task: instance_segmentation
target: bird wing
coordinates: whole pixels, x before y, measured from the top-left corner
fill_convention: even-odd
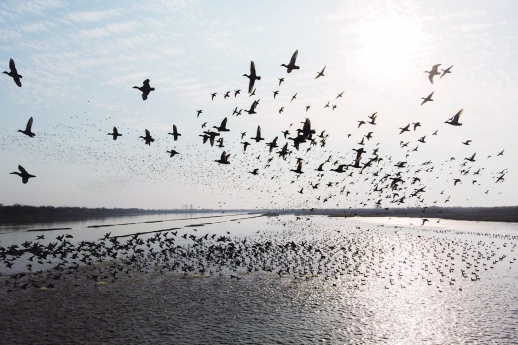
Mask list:
[[[221,123],[221,126],[219,127],[226,128],[227,118],[226,116]]]
[[[257,136],[256,134],[257,138],[259,138],[261,137],[261,130],[260,125],[258,125],[257,130]]]
[[[33,117],[31,117],[28,121],[26,127],[26,131],[31,131],[31,129],[33,122]]]
[[[325,70],[326,66],[324,66],[324,67],[320,73],[323,74]]]
[[[114,135],[118,134],[117,129],[116,127],[113,127],[113,133]]]
[[[298,50],[296,50],[293,54],[290,61],[290,65],[294,65],[297,57],[298,55]]]
[[[19,171],[23,174],[27,174],[26,170],[20,165],[18,165],[18,167]]]
[[[251,61],[250,70],[251,77],[256,75],[255,64],[253,61]]]
[[[11,58],[9,63],[9,67],[11,71],[12,72],[16,72],[16,69],[14,60]]]

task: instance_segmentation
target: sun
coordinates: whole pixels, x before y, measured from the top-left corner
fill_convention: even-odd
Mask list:
[[[358,58],[360,63],[371,77],[378,79],[392,80],[397,79],[402,79],[405,75],[411,71],[410,67],[421,53],[423,49],[424,36],[419,20],[414,18],[397,16],[387,17],[378,17],[360,25],[358,36],[358,42],[360,46]]]

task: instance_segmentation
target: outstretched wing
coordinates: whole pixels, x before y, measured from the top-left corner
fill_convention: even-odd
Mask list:
[[[298,54],[298,50],[296,50],[293,54],[290,61],[290,65],[294,65],[296,61]]]
[[[11,58],[9,63],[9,67],[11,71],[11,72],[15,72],[16,74],[16,68],[14,60]]]
[[[26,127],[26,131],[31,131],[31,129],[33,122],[33,117],[31,117],[28,121]]]

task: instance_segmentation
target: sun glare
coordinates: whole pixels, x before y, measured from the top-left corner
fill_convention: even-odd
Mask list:
[[[360,30],[358,39],[361,46],[359,56],[360,63],[363,65],[369,75],[374,78],[387,80],[402,79],[409,69],[409,65],[418,55],[422,48],[423,34],[418,20],[410,18],[400,17],[396,17],[380,18],[378,17],[364,24]]]

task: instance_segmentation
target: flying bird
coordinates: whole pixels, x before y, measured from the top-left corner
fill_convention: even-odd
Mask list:
[[[20,132],[32,138],[32,137],[36,136],[35,135],[31,130],[33,122],[33,116],[32,118],[31,116],[26,125],[26,129],[22,131],[23,130],[18,130],[18,132]]]
[[[173,131],[172,133],[168,133],[169,135],[173,135],[174,141],[177,141],[179,135],[180,137],[181,135],[182,134],[178,133],[176,125],[173,125]]]
[[[420,104],[422,105],[427,102],[429,101],[433,101],[433,99],[431,98],[434,93],[433,91],[432,93],[427,96],[426,98],[422,97],[421,99],[423,99],[422,103]]]
[[[458,122],[459,120],[460,115],[463,113],[463,109],[460,110],[460,111],[451,118],[448,120],[444,122],[446,123],[455,126],[461,126],[462,124]]]
[[[122,134],[119,134],[117,128],[115,127],[113,127],[113,129],[112,133],[108,133],[108,135],[112,135],[113,140],[116,140],[118,136],[122,136]]]
[[[12,172],[9,174],[14,174],[18,175],[22,178],[22,182],[25,184],[28,182],[29,178],[36,177],[36,176],[30,174],[20,165],[18,165],[19,172]]]
[[[226,154],[226,153],[227,152],[223,151],[219,160],[215,160],[215,162],[218,162],[220,164],[231,164],[228,162],[228,158],[230,157],[230,154]]]
[[[280,65],[287,68],[287,73],[292,73],[290,72],[294,69],[300,69],[298,68],[300,67],[295,65],[298,54],[298,50],[296,50],[293,54],[288,65],[284,64],[282,64]]]
[[[446,74],[451,73],[451,69],[453,66],[453,65],[451,66],[446,69],[441,69],[443,72],[440,77],[441,78],[446,75]]]
[[[290,171],[292,171],[298,174],[299,174],[303,173],[302,168],[302,160],[299,160],[297,166],[297,168],[295,169],[290,169]]]
[[[318,73],[316,77],[314,78],[316,79],[320,77],[323,77],[324,76],[324,72],[326,67],[325,65],[324,67],[320,72],[316,72]],[[341,93],[340,96],[341,98]],[[337,97],[338,99],[338,96]]]
[[[217,126],[213,126],[214,129],[215,127],[218,131],[219,132],[224,131],[228,132],[230,130],[226,128],[227,120],[226,116],[222,121],[220,126],[219,127]]]
[[[19,75],[16,68],[14,60],[11,58],[9,62],[9,64],[10,72],[4,71],[3,73],[8,75],[8,76],[12,77],[17,86],[20,87],[22,86],[20,79],[22,78],[22,75]]]
[[[151,80],[147,79],[143,81],[143,86],[140,87],[136,86],[132,87],[141,91],[142,93],[142,99],[145,100],[146,100],[150,92],[155,90],[155,88],[150,87],[150,81]]]
[[[261,128],[259,124],[257,127],[256,135],[255,137],[251,137],[251,139],[253,139],[257,142],[262,141],[260,140],[264,140],[265,139],[261,137]]]
[[[174,157],[175,155],[180,154],[180,153],[173,149],[169,151],[165,151],[168,153],[170,153],[170,158]]]
[[[248,93],[250,94],[254,88],[255,79],[256,80],[260,80],[261,78],[261,77],[256,75],[255,63],[252,61],[251,60],[250,69],[250,75],[244,74],[242,75],[249,78],[249,82]]]
[[[436,64],[435,66],[434,64],[431,70],[432,71],[426,71],[423,73],[428,73],[428,77],[431,83],[433,84],[433,78],[435,75],[439,75],[438,68],[441,64]]]
[[[139,137],[145,140],[145,144],[150,146],[150,143],[153,142],[154,142],[154,138],[151,137],[149,130],[145,129],[146,136],[145,134],[145,136],[141,136]]]

